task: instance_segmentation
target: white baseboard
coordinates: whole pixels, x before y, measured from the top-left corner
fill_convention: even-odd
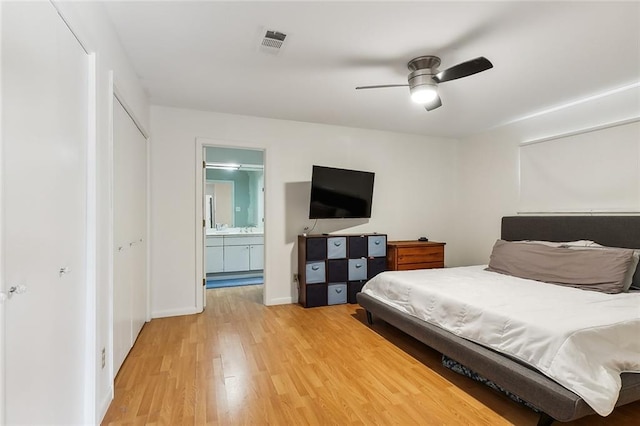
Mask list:
[[[107,392],[107,394],[99,404],[97,408],[98,408],[98,417],[96,425],[97,424],[101,424],[113,399],[113,387],[111,387],[109,392]]]
[[[157,311],[153,311],[151,315],[152,319],[177,316],[197,314],[203,312],[200,310],[198,310],[194,307],[189,307],[187,308],[183,308],[164,310]]]
[[[276,298],[266,301],[266,305],[268,306],[279,305],[287,304],[291,304],[295,303],[292,297],[286,297],[282,298]]]

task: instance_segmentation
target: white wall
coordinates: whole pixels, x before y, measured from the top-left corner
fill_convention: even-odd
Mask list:
[[[88,303],[95,303],[95,308],[88,305],[88,315],[96,315],[96,346],[95,350],[96,380],[96,422],[100,421],[109,405],[113,394],[113,383],[109,361],[106,368],[102,369],[100,352],[103,347],[110,353],[112,286],[111,280],[112,230],[111,217],[112,213],[111,130],[112,126],[111,105],[112,96],[111,73],[119,91],[143,128],[149,129],[149,106],[147,98],[112,27],[102,4],[95,2],[54,2],[67,22],[84,46],[91,52],[95,52],[97,61],[97,91],[96,95],[97,113],[96,119],[97,135],[96,167],[97,183],[95,188],[97,205],[96,263],[96,300]]]
[[[519,166],[518,147],[520,143],[573,132],[640,116],[640,87],[636,86],[626,90],[600,97],[518,121],[484,133],[465,138],[460,141],[457,211],[455,219],[456,225],[456,235],[453,241],[459,249],[451,263],[458,265],[466,265],[487,263],[494,241],[500,237],[500,220],[502,216],[517,214],[519,203]],[[585,170],[567,170],[578,177]],[[594,204],[593,209],[598,209],[598,205]]]
[[[265,149],[265,237],[266,241],[265,300],[267,304],[297,303],[297,290],[291,277],[297,268],[296,239],[305,226],[313,225],[308,219],[311,166],[315,164],[372,171],[376,173],[372,216],[370,220],[320,220],[313,232],[372,232],[387,233],[390,239],[414,239],[424,234],[433,240],[447,241],[452,234],[452,210],[454,203],[457,140],[445,139],[342,127],[153,106],[151,110],[152,143],[151,148],[151,245],[152,316],[157,317],[195,312],[196,286],[194,275],[196,260],[196,237],[194,228],[196,213],[195,173],[196,138],[208,138],[212,144]]]
[[[516,123],[459,141],[340,127],[158,107],[152,108],[150,117],[147,98],[100,4],[95,2],[54,2],[89,52],[97,52],[97,183],[95,189],[97,196],[96,296],[94,312],[97,323],[95,347],[97,419],[101,418],[109,404],[113,390],[109,369],[100,370],[100,348],[109,346],[111,305],[111,140],[111,72],[121,95],[142,126],[153,131],[151,158],[152,201],[151,210],[152,314],[158,316],[194,311],[195,302],[195,188],[194,165],[196,138],[208,138],[235,146],[266,149],[266,275],[268,304],[295,302],[298,295],[290,277],[296,268],[295,238],[309,222],[306,218],[311,164],[319,164],[376,171],[373,215],[370,221],[320,221],[314,232],[379,232],[389,234],[389,239],[413,239],[421,235],[447,242],[447,264],[451,266],[486,262],[492,243],[499,235],[500,216],[516,213],[518,198],[518,142],[571,131],[638,115],[638,91],[597,99],[587,103]]]

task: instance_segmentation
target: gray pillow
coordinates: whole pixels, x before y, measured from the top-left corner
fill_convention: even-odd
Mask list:
[[[635,249],[631,249],[633,251],[631,264],[625,276],[624,283],[622,291],[626,292],[630,289],[633,284],[633,280],[638,264],[640,260],[640,250]],[[604,246],[594,243],[594,245],[581,247],[580,246],[572,247],[574,246],[568,247],[575,250],[604,250],[619,249],[617,248]]]
[[[542,244],[547,246],[569,248],[577,250],[583,250],[600,249],[602,250],[617,249],[619,248],[604,246],[590,240],[583,240],[564,242],[555,242],[535,240],[523,240],[517,242],[532,244]],[[634,285],[633,280],[640,258],[640,250],[636,249],[633,249],[633,257],[631,265],[626,274],[622,291],[627,292]],[[639,281],[635,288],[640,288],[640,276]]]
[[[615,248],[604,250],[577,250],[560,247],[552,247],[540,244],[513,242],[498,240],[494,245],[487,270],[518,277],[606,293],[619,293],[623,291],[626,277],[633,261],[633,250],[629,249]]]

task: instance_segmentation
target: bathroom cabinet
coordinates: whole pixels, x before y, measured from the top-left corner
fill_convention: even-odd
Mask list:
[[[206,239],[205,255],[206,259],[206,273],[216,273],[223,272],[224,269],[223,238],[222,236],[207,236]]]
[[[206,251],[206,257],[207,273],[234,272],[241,272],[262,270],[264,266],[264,239],[263,235],[244,235],[234,234],[232,235],[225,235],[207,236]]]

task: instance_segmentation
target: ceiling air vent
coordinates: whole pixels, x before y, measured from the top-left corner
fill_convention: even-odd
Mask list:
[[[261,50],[272,53],[277,53],[282,47],[287,36],[283,33],[274,31],[267,30],[261,42]]]

